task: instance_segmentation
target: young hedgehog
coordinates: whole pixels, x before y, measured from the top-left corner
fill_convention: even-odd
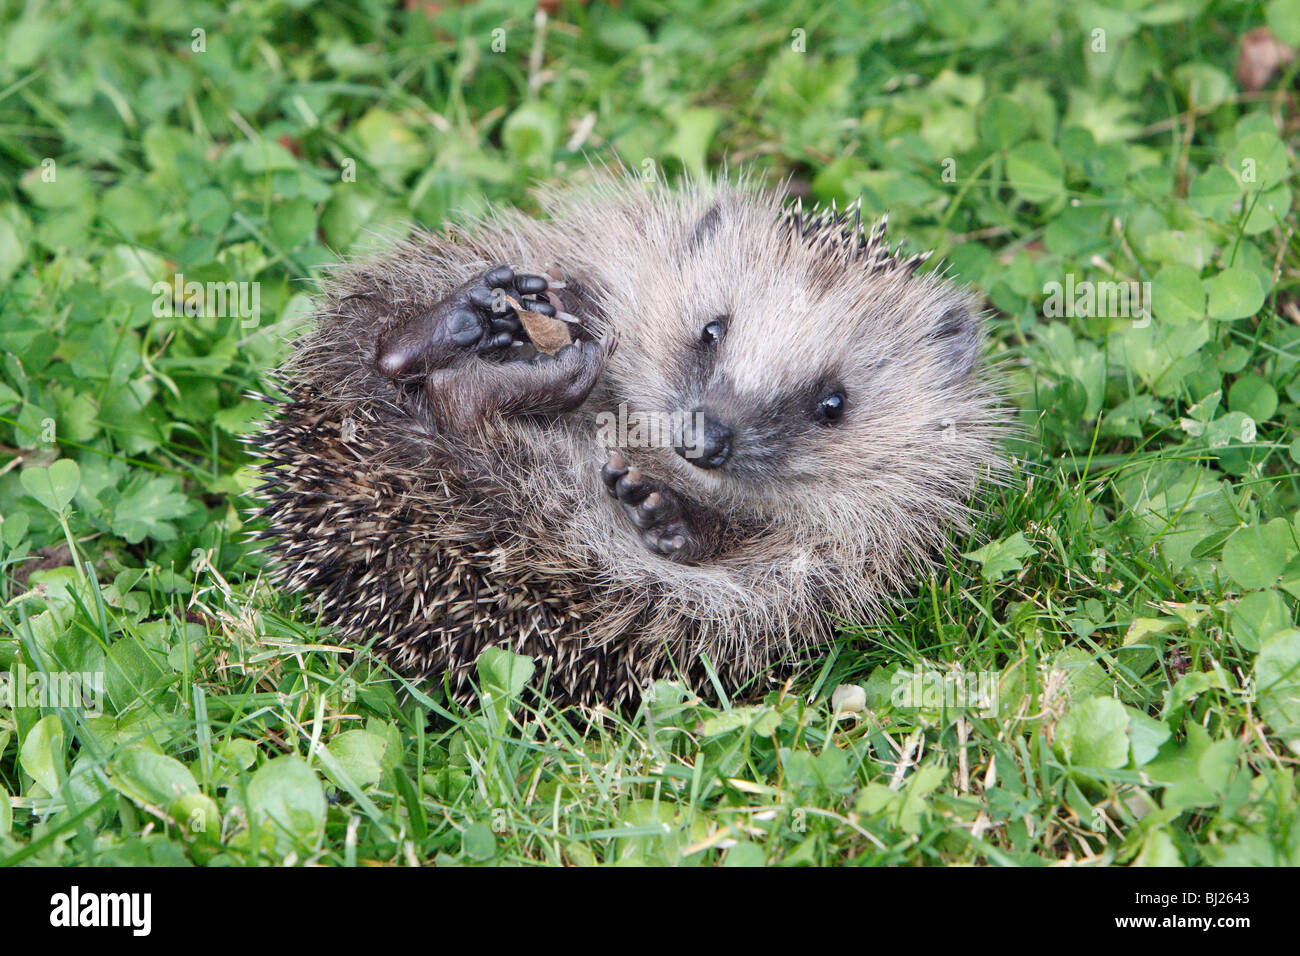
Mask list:
[[[561,702],[634,703],[653,679],[679,677],[705,688],[704,655],[728,689],[741,688],[779,662],[828,640],[837,621],[868,621],[940,553],[951,531],[967,531],[981,477],[999,472],[1002,415],[994,389],[979,368],[981,321],[972,295],[889,250],[880,225],[864,235],[856,215],[783,210],[781,197],[747,181],[670,188],[627,179],[544,195],[546,221],[504,211],[443,235],[419,234],[374,260],[340,267],[320,295],[316,322],[279,375],[286,396],[255,443],[265,457],[266,531],[283,585],[319,595],[323,618],[353,642],[369,641],[398,669],[420,678],[448,676],[454,694],[465,694],[474,660],[487,645],[508,645],[549,667],[548,696]],[[572,341],[552,355],[539,349],[541,327]]]

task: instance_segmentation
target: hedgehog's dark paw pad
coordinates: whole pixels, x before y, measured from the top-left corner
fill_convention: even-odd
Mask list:
[[[642,540],[651,551],[666,557],[682,560],[688,557],[690,552],[691,535],[680,500],[667,488],[650,492],[636,505],[624,504],[624,510],[641,532]]]
[[[518,274],[508,265],[499,265],[490,270],[466,288],[464,294],[468,301],[480,310],[491,314],[492,322],[508,325],[516,332],[520,329],[520,323],[513,309],[506,300],[512,298],[533,311],[552,316],[556,311],[549,301],[534,298],[548,292],[549,282],[546,277],[532,274]]]
[[[613,453],[602,470],[602,478],[610,492],[620,503],[624,512],[641,533],[642,542],[652,551],[663,556],[680,560],[686,559],[691,551],[691,535],[681,500],[671,489],[643,476],[639,469],[629,465],[620,453]]]
[[[465,307],[452,308],[444,320],[444,326],[447,334],[452,343],[461,348],[477,348],[485,341],[485,329],[483,321],[472,309]]]

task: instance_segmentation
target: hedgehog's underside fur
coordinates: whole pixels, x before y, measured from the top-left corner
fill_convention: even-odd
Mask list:
[[[980,323],[969,294],[890,251],[879,228],[864,233],[855,215],[782,209],[780,198],[745,181],[671,189],[627,179],[545,197],[549,218],[537,221],[506,211],[442,235],[423,233],[332,274],[318,298],[316,321],[278,377],[285,398],[254,443],[265,457],[266,535],[284,586],[318,595],[324,619],[355,643],[370,641],[400,670],[420,678],[449,678],[455,693],[464,693],[480,650],[498,644],[532,656],[550,673],[549,694],[557,700],[618,705],[636,700],[654,678],[679,676],[702,687],[704,654],[731,689],[829,638],[838,620],[866,621],[940,552],[951,531],[966,530],[980,476],[998,468],[999,405],[977,362]],[[520,361],[518,347],[416,352],[409,342],[454,331],[478,279],[504,263],[524,276],[552,269],[551,304],[579,319],[578,346],[552,360]],[[608,415],[620,406],[631,414],[702,410],[723,435],[720,466],[700,465],[672,447],[619,447],[611,469]]]

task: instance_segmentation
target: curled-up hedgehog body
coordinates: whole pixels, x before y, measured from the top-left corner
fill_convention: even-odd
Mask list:
[[[868,622],[969,525],[981,480],[1000,466],[1001,405],[980,363],[980,318],[971,293],[888,250],[880,227],[864,232],[854,216],[784,209],[780,196],[743,181],[672,188],[629,179],[543,196],[547,217],[536,220],[508,210],[438,235],[422,233],[331,274],[319,298],[315,322],[279,375],[285,397],[255,443],[265,457],[266,531],[283,585],[319,596],[323,617],[350,639],[374,645],[398,670],[466,690],[473,663],[486,645],[511,646],[550,670],[548,693],[556,700],[617,705],[634,701],[653,679],[680,677],[703,687],[705,655],[727,688],[741,688],[779,662],[830,639],[837,621]]]

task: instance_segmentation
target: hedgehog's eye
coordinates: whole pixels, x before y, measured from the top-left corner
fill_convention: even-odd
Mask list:
[[[726,332],[728,316],[718,316],[706,324],[702,329],[700,342],[707,347],[712,347],[720,343]]]
[[[817,404],[814,415],[818,422],[824,424],[831,424],[840,420],[845,410],[847,402],[846,394],[842,388],[835,388],[822,396]]]

